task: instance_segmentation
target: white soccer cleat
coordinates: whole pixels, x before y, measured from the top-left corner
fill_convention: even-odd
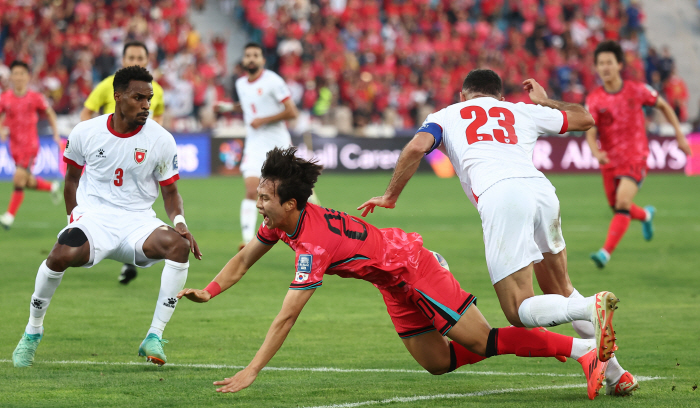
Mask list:
[[[0,217],[0,224],[3,228],[7,230],[8,228],[9,230],[12,225],[15,217],[11,214],[6,212],[1,216]]]
[[[62,195],[63,191],[62,191],[60,182],[56,181],[55,181],[51,183],[51,187],[50,194],[52,202],[55,205],[59,205],[62,200]]]

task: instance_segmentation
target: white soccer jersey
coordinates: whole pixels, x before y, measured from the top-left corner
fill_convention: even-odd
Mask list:
[[[177,149],[173,136],[156,122],[148,118],[145,125],[128,134],[117,133],[110,125],[112,113],[79,123],[70,134],[64,154],[64,161],[79,168],[85,167],[85,171],[81,177],[77,193],[77,203],[82,210],[107,211],[115,209],[131,211],[152,211],[152,206],[159,194],[159,185],[169,185],[179,179]]]
[[[264,69],[260,76],[251,83],[246,76],[238,78],[235,83],[243,114],[246,130],[246,143],[245,150],[251,149],[266,152],[277,146],[286,147],[291,145],[291,137],[284,121],[280,121],[254,129],[249,125],[255,118],[268,117],[284,111],[284,101],[291,97],[290,91],[284,80],[274,72]]]
[[[433,134],[435,142],[431,150],[443,145],[467,195],[471,192],[477,199],[487,189],[498,181],[509,178],[530,177],[546,177],[532,164],[532,153],[537,139],[541,134],[563,133],[567,130],[568,122],[565,112],[538,105],[504,102],[491,97],[481,97],[454,104],[428,116],[419,131]]]

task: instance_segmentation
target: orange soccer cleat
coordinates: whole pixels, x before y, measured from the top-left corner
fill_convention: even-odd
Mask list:
[[[619,381],[615,384],[610,384],[606,385],[606,394],[616,396],[628,396],[630,395],[639,388],[639,384],[633,375],[626,371],[621,377]]]
[[[591,401],[597,396],[599,391],[602,387],[605,376],[604,374],[608,363],[607,361],[604,362],[599,359],[595,348],[584,355],[577,360],[582,366],[587,382],[587,391],[588,397]]]

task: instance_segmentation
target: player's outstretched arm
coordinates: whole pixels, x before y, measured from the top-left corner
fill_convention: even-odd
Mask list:
[[[608,163],[607,152],[603,151],[598,148],[597,139],[597,128],[594,126],[586,131],[586,140],[593,156],[598,160],[599,164],[603,165]]]
[[[586,131],[595,125],[595,121],[588,111],[582,105],[549,99],[543,87],[533,79],[528,79],[523,82],[524,90],[528,93],[530,98],[533,103],[566,112],[568,123],[568,131]]]
[[[284,300],[281,310],[273,322],[261,347],[249,365],[244,369],[233,376],[220,381],[214,382],[214,385],[221,385],[222,387],[216,389],[217,392],[237,392],[251,385],[256,379],[258,374],[268,363],[280,348],[296,321],[303,308],[316,289],[308,290],[289,290]]]
[[[185,288],[176,295],[179,300],[184,296],[192,301],[199,303],[207,302],[213,297],[229,288],[238,282],[253,264],[257,261],[272,248],[272,245],[265,245],[255,239],[249,243],[228,262],[210,284],[203,290],[189,288]]]
[[[58,126],[57,121],[57,116],[54,110],[49,106],[46,110],[47,119],[53,131],[53,138],[55,143],[60,146],[60,135]]]
[[[82,174],[82,168],[78,168],[70,164],[66,165],[66,173],[64,183],[64,199],[66,207],[67,214],[69,217],[73,210],[77,205],[76,193],[79,185],[80,178]]]
[[[410,142],[403,149],[398,160],[389,185],[386,190],[383,196],[371,198],[356,209],[364,211],[360,214],[364,217],[369,213],[373,213],[375,207],[394,208],[400,194],[410,179],[415,173],[423,157],[431,148],[436,141],[432,134],[425,132],[418,132]]]
[[[173,222],[175,231],[185,238],[190,242],[190,249],[196,259],[201,260],[202,258],[202,254],[196,242],[184,221],[184,209],[182,197],[180,195],[177,188],[177,182],[172,183],[161,187],[165,209],[168,216]]]
[[[660,110],[664,115],[668,122],[674,127],[675,133],[676,138],[679,149],[683,151],[687,156],[691,156],[691,150],[688,142],[685,135],[680,127],[680,123],[678,118],[673,109],[663,97],[659,96],[656,103],[655,107]]]

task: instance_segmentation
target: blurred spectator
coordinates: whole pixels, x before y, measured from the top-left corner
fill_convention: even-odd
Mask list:
[[[688,120],[688,114],[687,110],[688,98],[689,97],[687,87],[683,79],[678,76],[674,66],[671,70],[670,76],[665,82],[663,89],[663,93],[666,99],[673,109],[681,122],[684,122]]]

